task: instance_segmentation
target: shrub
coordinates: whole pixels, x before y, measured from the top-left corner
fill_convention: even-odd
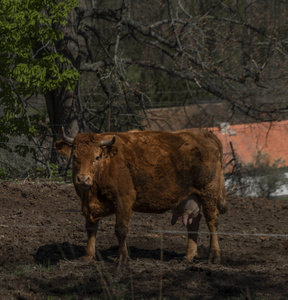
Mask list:
[[[258,151],[257,155],[254,156],[253,162],[249,164],[242,167],[241,171],[237,173],[237,181],[234,177],[228,185],[228,189],[232,187],[234,191],[242,196],[257,196],[269,198],[277,191],[288,184],[288,179],[285,175],[286,169],[283,167],[285,163],[284,159],[279,159],[275,160],[272,164],[270,163],[269,154]]]

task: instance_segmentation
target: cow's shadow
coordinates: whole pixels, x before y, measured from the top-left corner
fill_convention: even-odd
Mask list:
[[[58,264],[62,260],[66,260],[71,261],[76,260],[82,258],[85,254],[85,247],[83,246],[73,244],[66,242],[62,243],[57,243],[49,244],[39,247],[37,251],[33,256],[36,263],[46,267]],[[173,251],[165,251],[164,249],[161,255],[161,249],[153,249],[151,250],[138,248],[133,246],[128,248],[129,255],[133,261],[133,259],[148,259],[168,261],[175,259],[182,259],[185,255],[182,253],[177,253]],[[96,252],[97,260],[102,260],[106,262],[113,262],[117,259],[118,247],[113,245],[112,247],[99,251],[98,249]]]
[[[47,244],[38,248],[37,252],[33,255],[34,257],[35,262],[40,265],[47,267],[51,265],[56,265],[59,261],[64,260],[74,260],[79,258],[85,255],[85,248],[82,246],[77,245],[66,242],[62,243],[59,243]]]

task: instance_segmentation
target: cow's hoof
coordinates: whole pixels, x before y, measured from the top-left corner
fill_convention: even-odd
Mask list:
[[[91,262],[93,261],[94,256],[88,255],[86,255],[83,257],[84,261]]]
[[[220,264],[221,262],[221,258],[220,257],[216,257],[213,259],[213,263],[216,264]]]
[[[186,255],[185,257],[184,255],[184,260],[188,262],[194,262],[194,260],[199,258],[198,252],[194,250],[195,251],[188,251]]]
[[[189,262],[193,262],[194,258],[195,257],[188,256],[184,256],[184,261]]]
[[[195,256],[191,255],[187,255],[185,256],[184,256],[183,260],[185,261],[183,262],[191,263],[195,262],[194,261]]]
[[[116,258],[115,262],[117,265],[117,269],[121,269],[123,267],[127,266],[128,263],[130,259],[129,257],[126,257],[124,260],[123,257],[117,257],[117,260]]]
[[[209,256],[208,259],[208,263],[216,264],[220,264],[221,262],[221,257],[219,256],[214,257],[216,256]]]

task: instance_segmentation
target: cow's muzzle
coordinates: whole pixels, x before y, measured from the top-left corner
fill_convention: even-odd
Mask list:
[[[92,186],[92,179],[89,175],[81,174],[76,177],[75,183],[80,186],[84,187],[88,187]]]

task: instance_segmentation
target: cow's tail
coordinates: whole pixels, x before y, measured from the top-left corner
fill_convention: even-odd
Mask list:
[[[222,165],[222,158],[221,160],[221,166],[219,172],[220,172],[219,176],[220,186],[219,184],[220,189],[219,194],[217,206],[218,206],[218,211],[219,209],[220,214],[224,214],[227,210],[226,193],[225,186],[225,182]],[[222,157],[222,153],[221,156]]]
[[[220,186],[221,187],[220,194],[218,200],[217,206],[220,213],[220,214],[224,214],[227,210],[226,194],[225,189],[225,180],[224,178],[222,164],[223,166],[223,147],[221,142],[217,136],[210,131],[210,136],[216,143],[218,147],[219,151],[219,161],[221,168],[221,174],[219,174]]]
[[[224,214],[227,210],[227,206],[226,197],[224,193],[224,196],[220,198],[217,207],[218,205],[218,209],[220,214]]]
[[[217,136],[211,131],[207,129],[206,133],[206,137],[207,137],[213,140],[216,145],[218,149],[219,157],[219,167],[217,177],[218,179],[217,184],[220,188],[220,190],[217,199],[217,207],[219,211],[220,214],[224,214],[227,210],[226,198],[225,187],[225,182],[223,172],[223,166],[222,168],[223,162],[223,147],[221,142]]]

